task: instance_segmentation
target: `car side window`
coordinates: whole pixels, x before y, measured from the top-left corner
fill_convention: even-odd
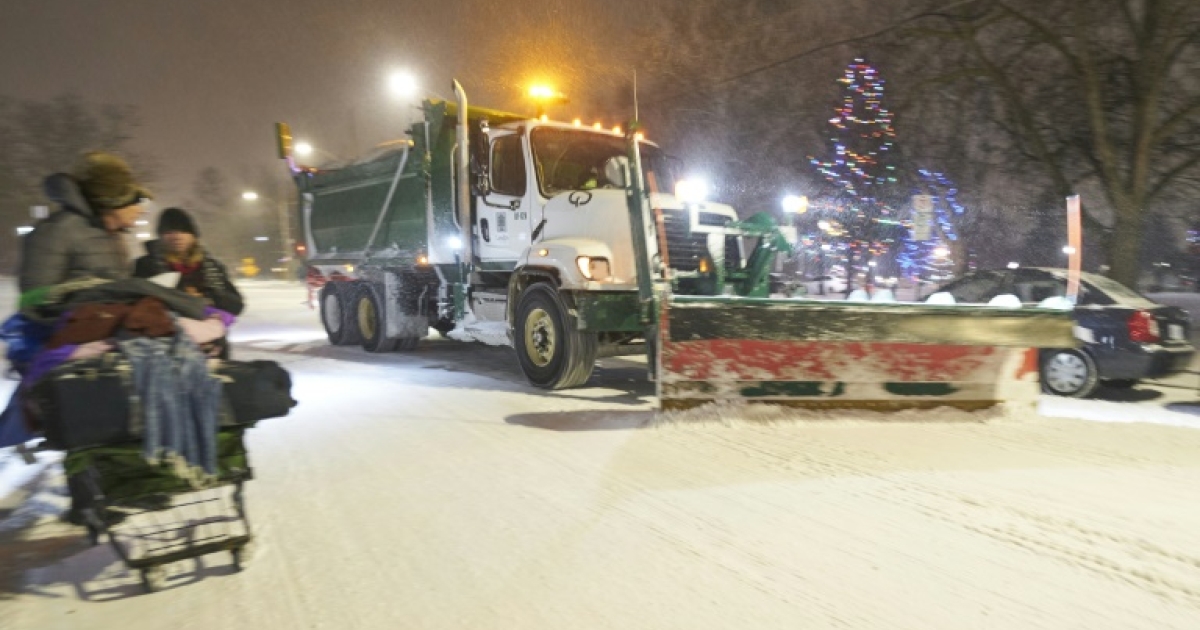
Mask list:
[[[985,303],[999,293],[1002,277],[990,272],[981,272],[974,275],[965,277],[940,289],[953,295],[957,303]]]
[[[1097,289],[1089,283],[1080,281],[1080,294],[1078,304],[1083,305],[1095,305],[1099,306],[1112,305],[1116,303],[1111,297]]]
[[[519,135],[509,135],[497,138],[492,144],[491,167],[491,187],[496,193],[520,197],[526,193],[527,180],[525,164],[521,148],[521,139]]]
[[[1021,270],[1017,275],[1014,285],[1015,294],[1019,297],[1022,303],[1031,304],[1037,304],[1046,299],[1065,295],[1066,287],[1065,282],[1048,274],[1040,273],[1032,273],[1026,270]]]
[[[1065,277],[1034,270],[1021,270],[1017,275],[1014,288],[1023,303],[1037,304],[1048,298],[1055,297],[1062,297],[1066,295],[1067,281]],[[1077,305],[1110,305],[1114,303],[1112,299],[1086,282],[1081,281],[1078,294]]]

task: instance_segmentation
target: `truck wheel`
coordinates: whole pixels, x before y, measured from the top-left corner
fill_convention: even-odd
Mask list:
[[[597,353],[597,335],[578,331],[575,317],[570,314],[555,289],[544,283],[536,283],[526,288],[519,297],[515,323],[515,344],[521,368],[530,383],[537,387],[548,389],[563,389],[579,386],[587,382],[593,370]]]
[[[433,327],[439,334],[443,338],[449,338],[449,333],[455,329],[456,323],[451,320],[442,319],[436,322]]]
[[[358,330],[361,332],[361,345],[367,351],[376,353],[392,351],[395,347],[395,341],[386,337],[386,328],[385,323],[386,311],[377,291],[368,285],[364,284],[359,291],[354,303]]]
[[[1085,398],[1091,395],[1099,385],[1098,373],[1094,360],[1085,352],[1073,349],[1046,350],[1041,361],[1041,380],[1044,391],[1064,397]]]
[[[329,341],[333,345],[353,345],[361,342],[356,323],[351,310],[349,297],[350,289],[339,282],[328,282],[321,288],[318,298],[321,319]]]

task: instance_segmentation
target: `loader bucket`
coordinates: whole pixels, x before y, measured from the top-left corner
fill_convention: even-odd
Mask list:
[[[857,408],[889,410],[951,406],[974,411],[1003,402],[1035,400],[1039,392],[1037,347],[1076,347],[1070,312],[1035,308],[1010,309],[982,306],[941,306],[894,303],[865,304],[808,300],[719,297],[667,296],[660,302],[657,362],[657,390],[662,410],[685,409],[715,401],[745,401],[814,408]]]

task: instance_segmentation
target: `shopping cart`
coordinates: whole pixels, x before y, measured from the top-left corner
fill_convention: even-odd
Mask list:
[[[243,440],[244,426],[219,430],[217,444],[218,471],[216,476],[202,484],[183,478],[168,464],[155,464],[145,461],[139,444],[108,446],[68,451],[63,464],[73,493],[80,502],[78,508],[93,546],[105,535],[115,551],[129,569],[139,571],[143,586],[150,593],[166,586],[166,564],[220,552],[231,552],[234,569],[240,571],[247,559],[253,538],[245,507],[244,484],[253,477]]]

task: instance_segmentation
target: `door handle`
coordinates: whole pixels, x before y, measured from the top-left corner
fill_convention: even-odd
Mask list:
[[[485,218],[480,220],[480,229],[481,235],[485,242],[490,242],[490,233],[488,220]]]

